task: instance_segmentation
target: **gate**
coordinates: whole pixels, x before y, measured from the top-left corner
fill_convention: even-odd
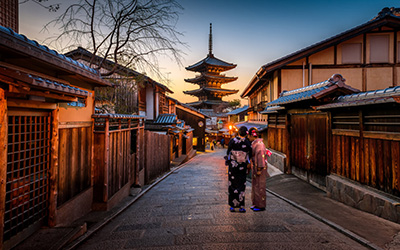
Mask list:
[[[327,133],[328,127],[327,118],[327,114],[323,113],[321,114],[295,114],[291,116],[291,150],[290,159],[291,165],[309,172],[324,176],[327,174]]]
[[[50,113],[46,112],[37,112],[10,110],[8,112],[8,138],[6,195],[4,221],[4,241],[8,240],[24,231],[29,231],[34,230],[42,225],[46,220],[48,213],[48,206],[49,188],[48,173],[50,166]]]

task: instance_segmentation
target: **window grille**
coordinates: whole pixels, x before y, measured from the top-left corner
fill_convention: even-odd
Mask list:
[[[4,231],[4,240],[8,240],[34,223],[45,220],[47,216],[48,198],[49,187],[48,186],[48,173],[50,165],[50,117],[48,113],[41,113],[37,114],[27,113],[23,115],[12,115],[11,110],[8,117],[8,140],[7,163],[6,200],[5,206]]]

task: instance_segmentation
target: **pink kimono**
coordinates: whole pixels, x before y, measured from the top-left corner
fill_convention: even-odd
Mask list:
[[[257,207],[262,209],[266,207],[266,178],[268,177],[266,157],[269,152],[266,148],[261,137],[252,142],[252,201],[253,205]]]

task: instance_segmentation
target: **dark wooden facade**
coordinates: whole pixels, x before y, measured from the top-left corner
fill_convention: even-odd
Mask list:
[[[337,110],[335,109],[331,110],[332,114],[332,143],[331,160],[329,163],[330,172],[358,182],[364,184],[393,195],[400,196],[400,104],[388,104],[386,105],[363,106]]]
[[[201,151],[205,151],[205,131],[206,117],[205,115],[191,109],[187,107],[181,105],[177,105],[176,108],[176,113],[178,118],[184,120],[186,124],[190,125],[192,129],[193,127],[192,138],[194,139],[194,143],[190,141],[190,145],[193,145],[193,149],[195,149]]]

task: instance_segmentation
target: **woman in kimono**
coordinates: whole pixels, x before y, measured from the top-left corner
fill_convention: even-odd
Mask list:
[[[266,178],[268,177],[267,166],[267,161],[266,159],[267,155],[270,156],[271,152],[267,150],[261,138],[259,138],[259,134],[257,129],[253,127],[249,129],[249,140],[251,141],[252,151],[251,164],[252,162],[252,204],[251,209],[256,212],[260,211],[264,211],[266,207]]]
[[[238,135],[230,140],[228,147],[227,154],[228,176],[228,190],[229,194],[228,198],[228,202],[230,206],[230,211],[234,213],[238,207],[240,212],[242,213],[246,212],[245,207],[245,193],[246,183],[247,167],[250,162],[251,152],[251,146],[250,142],[247,137],[247,128],[243,126],[239,128]]]

